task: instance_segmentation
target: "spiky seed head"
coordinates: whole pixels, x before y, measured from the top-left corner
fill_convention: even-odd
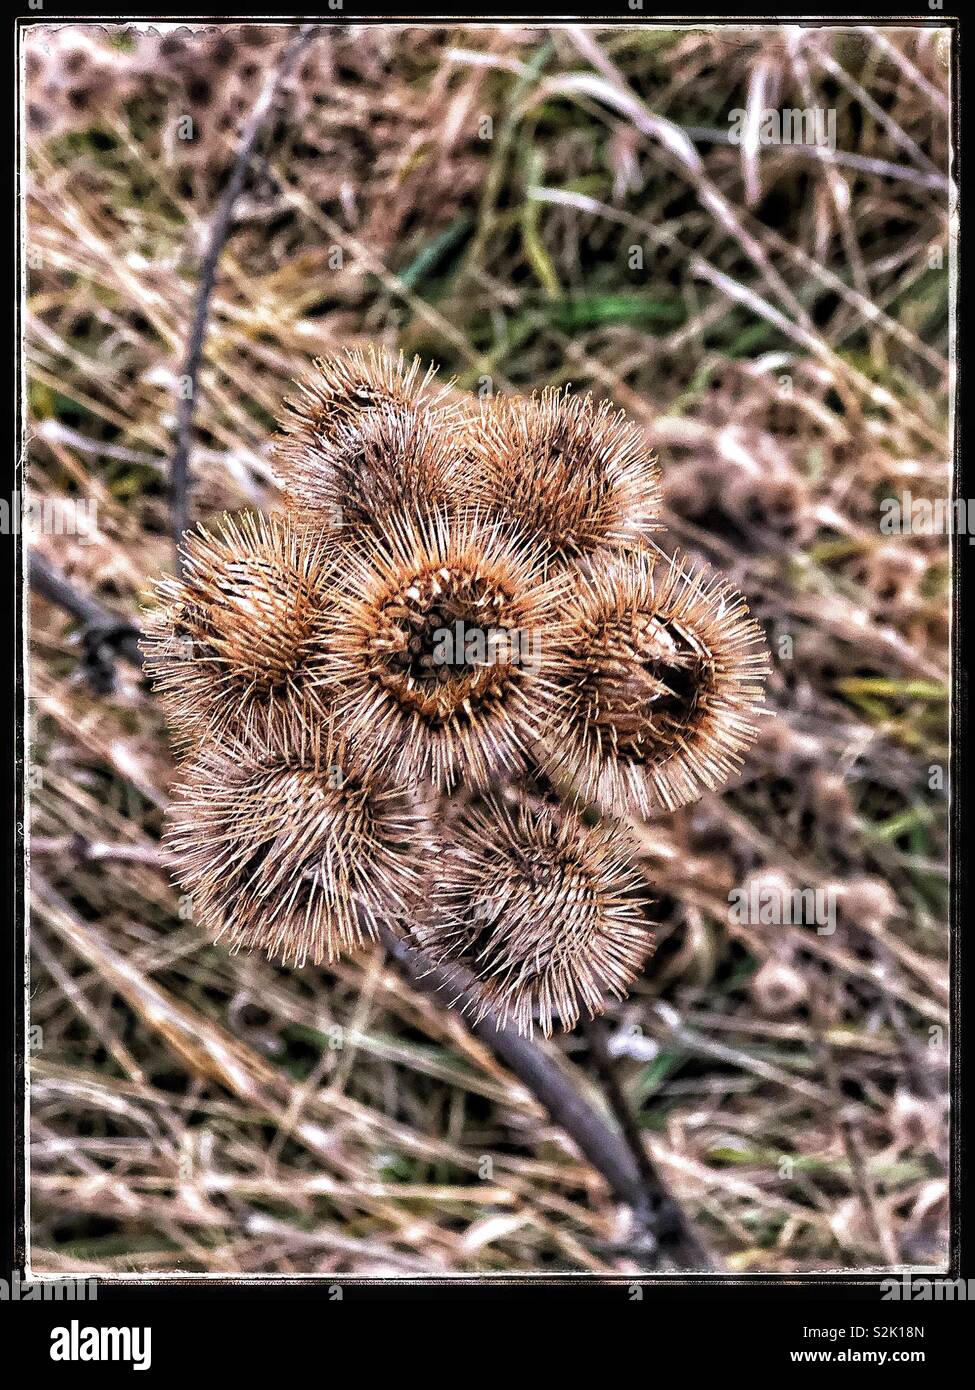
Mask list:
[[[600,550],[632,545],[655,528],[660,508],[660,486],[656,462],[641,431],[608,403],[596,404],[590,395],[572,396],[563,390],[547,389],[529,398],[499,398],[483,405],[481,419],[467,430],[467,441],[485,490],[487,506],[514,520],[525,532],[542,536],[556,556],[571,561]]]
[[[354,422],[370,410],[384,406],[446,408],[450,395],[449,387],[435,385],[436,368],[431,366],[423,373],[419,357],[407,364],[402,352],[395,355],[383,348],[370,347],[365,351],[351,349],[315,361],[313,373],[298,382],[298,397],[285,403],[294,421],[325,435],[342,421]]]
[[[382,405],[339,420],[327,433],[318,433],[311,439],[303,431],[286,437],[280,453],[288,457],[286,501],[298,521],[314,527],[328,529],[339,537],[355,541],[363,531],[384,533],[394,512],[405,510],[414,513],[461,505],[468,491],[464,462],[453,434],[435,412],[421,407]]]
[[[451,518],[441,512],[413,520],[405,514],[391,518],[389,532],[349,554],[333,603],[333,639],[328,668],[336,690],[336,718],[349,735],[367,741],[373,756],[403,779],[431,778],[439,787],[451,787],[463,776],[479,787],[524,765],[528,752],[559,713],[554,683],[564,636],[556,608],[568,585],[562,574],[545,579],[543,550],[499,522],[486,522],[475,514]]]
[[[511,1018],[520,1032],[530,1035],[536,1024],[547,1037],[556,1023],[571,1030],[584,1010],[592,1017],[604,1010],[608,997],[623,997],[654,942],[646,914],[646,883],[632,866],[626,841],[604,826],[589,827],[572,810],[521,805],[515,810],[496,799],[467,811],[450,829],[438,885],[429,890],[430,902],[413,937],[438,965],[461,964],[476,981],[475,1007],[481,1015],[491,1009],[504,1027]]]
[[[620,556],[579,579],[578,592],[566,615],[572,638],[562,676],[565,695],[573,714],[549,742],[547,765],[554,774],[568,771],[581,795],[614,810],[674,809],[719,786],[740,767],[744,753],[756,737],[769,659],[760,627],[749,617],[743,597],[726,582],[677,558],[670,562],[645,553]]]
[[[204,736],[274,745],[287,738],[289,729],[320,724],[329,714],[326,660],[328,599],[333,561],[323,537],[296,528],[286,517],[272,514],[226,518],[218,536],[202,528],[185,539],[183,579],[168,578],[157,583],[158,606],[149,619],[143,643],[147,671],[163,702],[179,742],[191,745]]]
[[[428,856],[422,811],[379,775],[363,772],[338,741],[320,732],[300,738],[285,752],[259,752],[249,746],[200,748],[185,767],[169,815],[165,840],[176,875],[193,902],[195,913],[212,932],[228,941],[233,949],[258,949],[295,966],[331,960],[375,937],[378,920],[413,919],[420,878],[417,866]]]
[[[381,348],[370,347],[367,351],[349,350],[315,361],[312,372],[296,382],[297,393],[285,401],[285,415],[281,423],[283,432],[274,449],[277,466],[286,492],[294,495],[299,504],[316,499],[319,475],[334,466],[334,447],[341,431],[347,447],[349,434],[359,430],[377,411],[394,416],[403,412],[428,413],[435,421],[449,424],[462,418],[459,407],[454,403],[450,387],[435,385],[436,368],[431,367],[423,374],[418,357],[408,366],[402,353],[396,356]]]

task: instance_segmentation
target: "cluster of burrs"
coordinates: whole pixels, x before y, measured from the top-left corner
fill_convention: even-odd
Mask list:
[[[286,497],[282,513],[226,521],[218,535],[202,529],[185,541],[182,578],[164,580],[145,644],[147,663],[185,757],[167,834],[175,869],[200,918],[234,947],[259,947],[289,963],[321,962],[364,946],[383,922],[464,980],[469,1000],[525,1031],[571,1025],[627,991],[653,944],[644,881],[631,858],[625,818],[684,805],[733,774],[755,734],[768,660],[761,632],[730,585],[658,550],[659,474],[642,432],[609,405],[554,389],[526,398],[472,399],[382,352],[350,353],[320,362],[292,402],[275,455]]]

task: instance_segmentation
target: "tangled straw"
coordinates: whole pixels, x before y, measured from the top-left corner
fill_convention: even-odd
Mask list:
[[[738,769],[756,733],[768,658],[761,632],[728,582],[658,551],[659,472],[640,431],[610,407],[560,391],[477,405],[383,351],[320,360],[291,403],[276,455],[286,500],[282,514],[227,521],[218,537],[202,529],[185,540],[183,579],[161,581],[144,651],[185,759],[167,834],[175,870],[204,921],[236,949],[256,947],[301,966],[357,950],[386,922],[438,964],[463,966],[474,979],[475,1007],[528,1034],[597,1014],[629,989],[653,945],[645,885],[615,818],[676,808],[719,786]]]

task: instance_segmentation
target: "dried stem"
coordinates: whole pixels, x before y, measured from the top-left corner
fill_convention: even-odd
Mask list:
[[[109,655],[117,653],[134,665],[141,666],[142,658],[139,648],[139,630],[130,620],[74,587],[61,570],[42,553],[33,548],[29,555],[29,585],[41,596],[70,614],[83,624],[85,645],[89,656],[96,655],[100,663],[104,663]]]
[[[631,1106],[622,1089],[616,1068],[607,1046],[605,1021],[599,1018],[581,1020],[581,1030],[586,1038],[595,1067],[610,1107],[631,1152],[637,1167],[647,1187],[651,1189],[658,1180]]]
[[[714,1269],[714,1261],[694,1232],[686,1217],[660,1177],[642,1144],[613,1130],[579,1093],[572,1081],[546,1051],[513,1029],[500,1029],[491,1015],[477,1016],[466,987],[470,978],[462,970],[432,967],[420,952],[406,944],[391,928],[379,929],[384,946],[413,986],[466,1013],[470,1027],[531,1092],[559,1126],[571,1137],[590,1163],[603,1175],[615,1196],[631,1207],[643,1230],[642,1252],[661,1266],[706,1272]],[[607,1089],[617,1121],[633,1126],[632,1116],[614,1081]],[[603,1083],[607,1079],[597,1061]]]
[[[192,325],[180,378],[181,386],[176,428],[176,442],[170,470],[172,525],[177,548],[177,568],[180,564],[180,540],[189,523],[189,462],[197,383],[202,358],[211,298],[215,285],[218,262],[231,228],[235,208],[262,128],[273,107],[281,84],[288,76],[318,26],[304,24],[282,52],[279,62],[269,75],[242,130],[237,155],[228,181],[213,219],[200,273]]]

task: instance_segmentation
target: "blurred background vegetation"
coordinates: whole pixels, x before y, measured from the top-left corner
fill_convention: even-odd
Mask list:
[[[196,410],[192,510],[196,520],[277,503],[268,447],[282,398],[315,354],[378,341],[422,357],[476,392],[565,384],[612,398],[648,431],[663,466],[667,526],[682,547],[728,572],[767,631],[775,663],[765,734],[726,794],[632,827],[656,899],[658,951],[628,1000],[609,1014],[609,1046],[653,1158],[726,1268],[755,1272],[942,1264],[947,1233],[948,881],[946,856],[949,566],[946,537],[881,531],[883,498],[949,494],[949,31],[934,29],[380,27],[323,30],[307,48],[258,147],[219,268]],[[38,599],[31,630],[32,1258],[34,1270],[492,1274],[639,1271],[629,1212],[466,1026],[406,986],[378,949],[332,969],[291,971],[214,946],[174,892],[156,848],[173,767],[161,714],[131,666],[97,688],[77,621]],[[86,535],[39,533],[34,543],[76,586],[138,622],[150,578],[173,566],[166,474],[182,363],[209,221],[234,161],[241,126],[290,33],[286,28],[103,29],[36,24],[24,40],[30,493],[57,509],[94,501],[98,528]],[[727,895],[751,885],[835,890],[837,931],[734,922]],[[819,108],[835,113],[835,149],[730,139],[735,112]],[[574,1033],[550,1043],[601,1106],[585,1038]]]

